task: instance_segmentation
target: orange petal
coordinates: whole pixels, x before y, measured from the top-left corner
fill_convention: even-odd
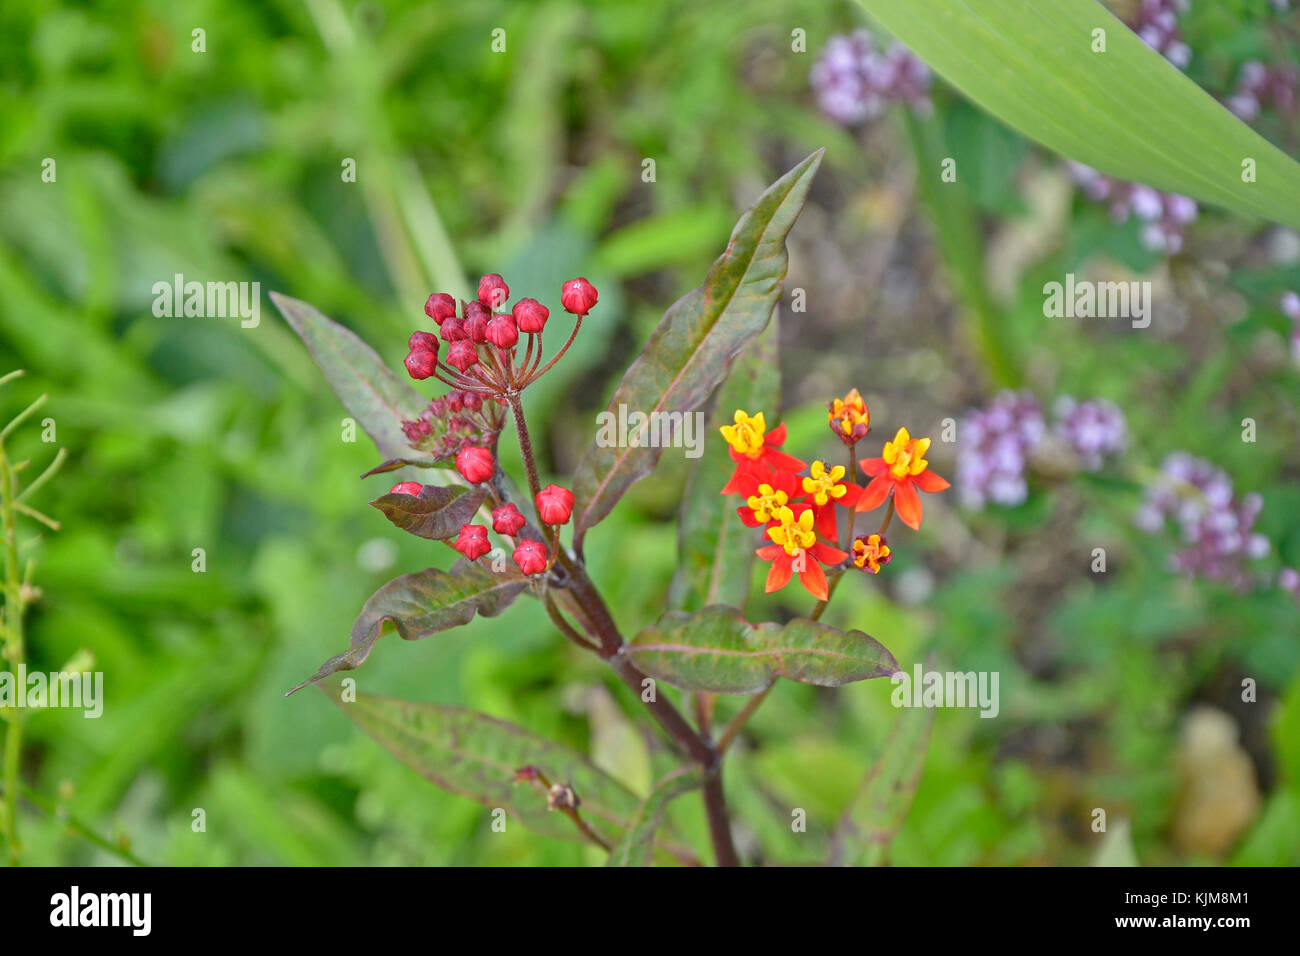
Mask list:
[[[861,496],[863,490],[860,486],[847,482],[845,495],[838,499],[836,499],[836,503],[845,507],[852,508]]]
[[[942,491],[950,487],[950,483],[931,470],[927,469],[916,476],[913,479],[920,490],[928,493],[933,493]]]
[[[866,487],[856,503],[855,511],[860,512],[873,510],[881,505],[888,496],[893,484],[888,475],[882,474],[874,478]]]
[[[765,591],[769,593],[781,589],[791,580],[792,572],[792,561],[789,555],[781,554],[772,564],[766,580]]]
[[[914,530],[919,529],[922,519],[922,504],[915,486],[912,481],[902,481],[897,484],[895,492],[895,503],[897,512],[901,520]]]
[[[762,462],[778,470],[793,472],[801,471],[806,467],[806,463],[774,448],[769,445],[764,450],[762,454]]]
[[[835,510],[833,502],[823,506],[814,506],[817,534],[822,538],[833,541],[838,539],[837,523]]]
[[[861,459],[859,465],[867,476],[873,477],[882,473],[886,470],[888,466],[883,457]]]
[[[826,565],[838,564],[848,558],[848,553],[818,541],[808,551],[816,560]]]
[[[764,439],[764,443],[765,447],[778,446],[784,444],[787,436],[787,431],[785,423],[783,422],[765,434]]]
[[[799,573],[800,580],[803,585],[813,596],[822,601],[828,600],[827,580],[821,566],[817,561],[807,561],[804,570]]]
[[[773,560],[779,554],[785,551],[780,545],[772,544],[756,549],[755,554],[765,561]]]

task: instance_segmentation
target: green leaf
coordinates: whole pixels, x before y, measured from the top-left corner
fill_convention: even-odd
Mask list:
[[[433,459],[390,458],[365,473],[361,477],[366,478],[376,474],[392,472],[408,466],[424,468],[448,467],[455,458]]]
[[[352,722],[397,758],[443,790],[507,812],[507,819],[540,834],[567,840],[585,840],[573,822],[560,812],[548,811],[546,795],[533,784],[514,781],[515,771],[529,765],[538,767],[550,781],[571,786],[580,798],[582,819],[611,846],[620,843],[640,802],[633,792],[594,766],[586,757],[572,749],[533,734],[513,724],[462,708],[361,695],[353,702],[341,701],[335,687],[326,690]]]
[[[384,514],[397,527],[424,538],[440,540],[455,536],[463,525],[473,520],[486,496],[484,488],[447,487],[424,485],[419,496],[389,493],[369,503]]]
[[[828,865],[874,866],[881,862],[905,818],[921,779],[935,712],[932,707],[904,708],[893,728],[882,753],[866,777],[861,788],[844,813],[833,837]]]
[[[706,452],[691,471],[678,517],[678,566],[669,589],[669,607],[695,611],[711,604],[727,604],[743,608],[749,595],[755,533],[737,518],[735,498],[719,494],[735,466],[721,443],[718,427],[730,423],[737,407],[752,412],[765,408],[773,418],[779,401],[780,377],[776,356],[779,333],[779,308],[764,332],[741,355],[727,379],[719,389],[706,436],[719,436],[715,447],[706,442]]]
[[[701,786],[703,781],[702,772],[697,768],[687,768],[676,772],[660,783],[641,805],[633,816],[622,839],[613,849],[607,861],[607,866],[642,867],[650,865],[655,836],[661,825],[668,805],[675,798]]]
[[[1050,3],[1003,0],[859,0],[868,11],[951,84],[990,113],[1046,147],[1110,175],[1300,228],[1300,166],[1249,128],[1152,49],[1095,0],[1054,0]],[[1244,158],[1256,161],[1256,182],[1242,182]],[[1106,52],[1092,52],[1093,30],[1105,30]],[[939,176],[936,168],[922,174]]]
[[[796,619],[783,625],[768,622],[751,626],[736,609],[715,604],[693,614],[673,610],[635,636],[623,652],[644,672],[681,689],[743,695],[761,692],[778,677],[820,686],[832,686],[891,675],[900,669],[890,652],[872,637],[858,630],[845,631],[806,619]]]
[[[495,573],[480,564],[461,558],[447,571],[431,568],[398,577],[384,585],[367,601],[352,628],[350,649],[324,662],[311,678],[291,690],[290,694],[337,671],[354,669],[364,663],[378,638],[391,629],[408,641],[419,640],[448,629],[469,623],[477,614],[490,618],[504,610],[528,584],[523,576],[513,570]]]
[[[411,448],[401,428],[401,422],[416,419],[428,405],[428,400],[384,365],[374,350],[352,332],[326,317],[308,304],[272,291],[269,296],[304,343],[340,401],[375,443],[381,454],[396,459],[410,453]]]
[[[772,185],[737,222],[725,252],[715,261],[703,286],[687,294],[669,308],[641,354],[627,370],[607,408],[616,417],[621,405],[649,416],[658,413],[689,414],[700,407],[723,379],[738,353],[764,329],[781,294],[788,265],[785,239],[802,208],[823,154],[819,149]],[[579,548],[587,530],[605,517],[629,487],[654,469],[662,449],[651,447],[617,447],[599,440],[588,449],[575,470],[573,488],[579,505],[574,516],[575,545]]]

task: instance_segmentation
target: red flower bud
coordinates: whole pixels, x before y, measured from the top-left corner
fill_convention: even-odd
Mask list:
[[[411,481],[404,481],[397,484],[390,490],[389,494],[404,494],[414,496],[418,496],[422,491],[423,486],[420,483]]]
[[[575,495],[567,489],[557,485],[551,484],[539,491],[536,497],[536,503],[540,519],[545,523],[551,525],[561,525],[567,523],[570,518],[575,501]]]
[[[481,315],[485,320],[491,317],[491,310],[476,300],[465,304],[464,317],[467,320],[477,315]]]
[[[437,350],[420,349],[409,352],[404,363],[409,375],[414,379],[423,380],[432,376],[436,368],[437,358]]]
[[[415,351],[425,350],[437,352],[440,344],[436,336],[432,333],[421,331],[417,331],[412,333],[408,340],[408,350]]]
[[[458,472],[468,481],[473,484],[481,483],[489,480],[494,475],[494,459],[492,454],[488,449],[477,446],[466,446],[459,451],[454,462]]]
[[[584,316],[597,304],[598,296],[598,291],[584,278],[579,277],[565,282],[562,288],[561,302],[564,309],[572,314]]]
[[[540,542],[525,538],[513,552],[513,560],[524,575],[531,575],[541,573],[546,570],[548,561],[548,549]]]
[[[453,548],[472,561],[490,552],[491,548],[486,527],[482,525],[466,524],[461,527]]]
[[[509,287],[499,274],[487,274],[481,278],[478,290],[478,301],[491,310],[503,307],[509,296]]]
[[[462,340],[468,337],[463,320],[453,317],[445,320],[440,327],[440,337],[449,343],[451,343]]]
[[[481,409],[482,405],[482,398],[478,394],[471,392],[462,392],[463,403],[465,408],[472,411],[477,411]]]
[[[493,530],[501,534],[513,536],[527,523],[525,517],[512,502],[492,510]]]
[[[495,314],[487,324],[486,331],[487,340],[500,349],[508,349],[514,347],[518,340],[518,331],[513,317],[509,314]]]
[[[463,372],[476,364],[478,360],[476,347],[473,342],[467,339],[462,339],[452,343],[448,351],[446,360],[449,364]]]
[[[517,324],[519,331],[527,333],[541,333],[549,317],[549,309],[535,299],[525,298],[515,304],[512,310],[512,314]]]
[[[431,295],[426,302],[424,309],[427,315],[439,325],[446,319],[456,315],[456,301],[452,296],[446,293],[436,293]]]
[[[480,310],[463,320],[463,325],[468,338],[476,344],[484,344],[487,340],[487,328],[489,320],[485,310]]]

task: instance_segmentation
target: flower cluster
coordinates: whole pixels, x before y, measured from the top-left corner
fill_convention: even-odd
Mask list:
[[[1185,452],[1175,452],[1166,457],[1157,480],[1151,483],[1136,517],[1137,526],[1154,534],[1170,523],[1177,524],[1186,546],[1172,557],[1174,570],[1245,590],[1249,581],[1243,561],[1265,557],[1269,551],[1269,543],[1264,536],[1252,531],[1263,502],[1258,494],[1235,495],[1232,478],[1209,462]]]
[[[1257,60],[1244,63],[1238,73],[1235,90],[1224,104],[1245,123],[1257,119],[1263,109],[1270,108],[1287,113],[1294,113],[1298,104],[1298,87],[1300,83],[1300,72],[1293,66],[1287,65],[1267,66]]]
[[[1032,454],[1050,432],[1038,401],[1032,394],[1006,391],[995,396],[985,408],[971,411],[962,423],[955,478],[962,505],[977,510],[989,503],[1011,507],[1025,502],[1028,492],[1027,475]],[[1104,400],[1078,401],[1063,395],[1054,406],[1056,420],[1050,431],[1075,455],[1080,469],[1098,471],[1106,458],[1122,453],[1128,445],[1127,427],[1122,411],[1112,403]]]
[[[433,377],[453,388],[445,395],[434,399],[417,420],[401,422],[403,431],[411,446],[437,460],[454,458],[455,468],[468,485],[483,485],[493,504],[491,530],[512,540],[514,563],[525,576],[548,572],[554,560],[550,548],[541,541],[525,536],[528,521],[515,504],[504,501],[495,454],[496,439],[504,424],[505,404],[518,402],[518,393],[554,365],[572,344],[584,318],[598,302],[598,291],[584,277],[565,281],[560,294],[561,307],[576,318],[572,332],[560,350],[543,366],[542,335],[551,312],[535,298],[521,298],[506,312],[510,289],[499,273],[481,277],[476,300],[466,304],[443,292],[429,296],[424,312],[439,328],[438,334],[418,330],[409,337],[405,368],[418,381]],[[570,490],[551,484],[537,492],[534,500],[541,523],[558,540],[559,527],[569,521],[576,500]],[[450,546],[473,562],[493,551],[487,525],[468,522],[462,525]],[[389,493],[419,496],[425,491],[421,483],[408,481],[396,484]],[[528,337],[523,356],[517,355],[521,334]],[[444,342],[447,347],[445,358],[440,356]]]
[[[890,103],[903,102],[924,114],[932,108],[929,100],[930,71],[924,63],[901,44],[895,44],[885,51],[877,50],[869,31],[859,30],[849,35],[832,36],[812,69],[810,79],[819,108],[828,118],[843,125],[854,125],[879,116]]]
[[[549,309],[535,299],[521,298],[506,312],[510,291],[503,277],[494,273],[481,277],[476,301],[458,303],[449,293],[432,293],[425,305],[425,312],[439,327],[438,335],[421,330],[410,335],[405,366],[411,377],[420,380],[434,377],[460,391],[501,400],[517,394],[551,368],[572,344],[584,317],[597,303],[598,291],[583,277],[565,282],[560,296],[563,308],[578,318],[564,346],[543,367],[542,334],[550,316]],[[528,336],[523,357],[516,354],[521,334]],[[444,342],[447,346],[445,357],[439,355]]]
[[[1177,15],[1188,10],[1188,0],[1141,0],[1135,16],[1129,25],[1145,43],[1181,70],[1185,70],[1191,58],[1191,49],[1181,38]]]
[[[1123,223],[1134,217],[1141,222],[1140,241],[1148,250],[1172,255],[1182,250],[1186,228],[1197,219],[1198,207],[1194,200],[1178,194],[1161,192],[1150,187],[1111,178],[1086,165],[1072,161],[1067,163],[1072,177],[1091,200],[1108,203],[1112,221]]]
[[[895,510],[905,524],[917,530],[923,517],[919,491],[938,492],[950,485],[931,470],[925,456],[931,443],[929,438],[913,439],[904,427],[883,447],[881,456],[854,462],[853,450],[868,431],[869,413],[856,388],[828,405],[828,426],[849,448],[849,467],[814,460],[809,465],[779,449],[787,437],[784,424],[768,431],[764,414],[736,410],[732,424],[719,428],[736,468],[721,493],[741,495],[738,516],[747,527],[762,528],[764,543],[755,553],[771,564],[765,588],[769,593],[787,585],[796,573],[805,589],[822,602],[830,599],[826,569],[853,566],[875,575],[893,556],[884,534]],[[878,533],[851,538],[855,514],[879,508],[888,499],[891,505]],[[841,536],[839,508],[845,510],[850,551],[837,547]],[[864,487],[855,483],[858,467],[872,480]]]
[[[446,395],[434,399],[415,421],[402,421],[401,427],[411,447],[435,460],[450,458],[467,446],[493,447],[504,424],[504,406],[490,400],[485,404],[483,397],[476,393],[454,389]]]
[[[1289,339],[1290,341],[1292,355],[1296,361],[1300,363],[1300,296],[1294,291],[1287,291],[1280,300],[1279,306],[1283,314],[1291,320],[1293,324]]]

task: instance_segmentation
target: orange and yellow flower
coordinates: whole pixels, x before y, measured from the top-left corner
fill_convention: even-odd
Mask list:
[[[837,465],[828,469],[823,461],[815,459],[810,468],[810,475],[801,479],[802,488],[813,511],[817,532],[822,538],[833,541],[839,540],[835,508],[836,504],[850,508],[855,506],[862,491],[860,487],[844,480],[847,469],[843,466]]]
[[[912,439],[906,428],[900,428],[892,441],[885,443],[881,457],[864,459],[859,462],[864,472],[873,479],[866,487],[856,505],[856,511],[870,511],[882,504],[892,492],[899,518],[912,529],[919,529],[922,519],[922,506],[918,491],[933,493],[949,488],[950,483],[929,469],[929,463],[924,457],[932,443],[930,438]]]
[[[847,445],[852,445],[864,438],[869,431],[870,418],[868,409],[858,390],[854,387],[842,398],[836,398],[831,402],[828,412],[828,424],[832,431]]]
[[[776,521],[780,508],[792,506],[802,498],[799,492],[799,478],[792,473],[758,466],[746,469],[737,480],[745,503],[736,509],[742,521],[747,527],[756,527]]]
[[[872,574],[877,574],[882,566],[892,561],[892,552],[887,543],[884,535],[874,533],[857,537],[852,544],[852,557],[854,565]]]
[[[742,410],[736,410],[733,418],[734,424],[721,426],[720,431],[729,446],[729,454],[738,467],[722,490],[722,494],[730,494],[741,490],[738,483],[746,466],[756,462],[774,469],[797,472],[805,468],[805,463],[779,450],[786,439],[786,427],[782,423],[768,433],[763,412],[751,416]]]
[[[794,573],[798,573],[802,585],[816,598],[823,601],[828,599],[827,581],[822,565],[838,564],[848,558],[847,553],[818,541],[811,509],[804,507],[797,515],[790,507],[780,507],[775,522],[767,528],[766,536],[774,543],[757,549],[756,554],[764,560],[772,562],[765,588],[769,593],[780,589],[789,583]]]

